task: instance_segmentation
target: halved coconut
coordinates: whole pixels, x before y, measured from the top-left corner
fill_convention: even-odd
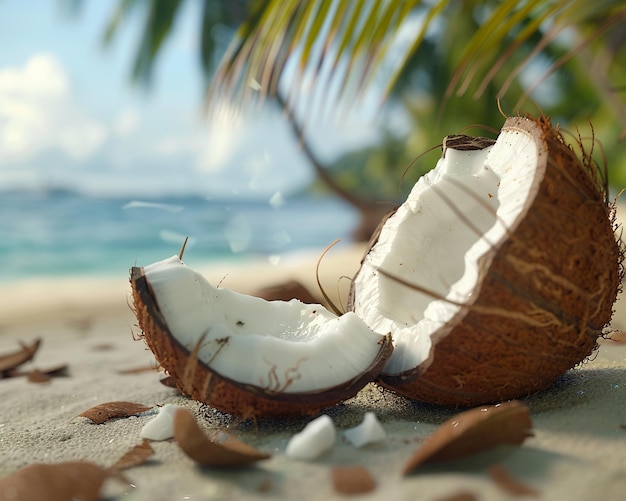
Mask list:
[[[374,238],[352,285],[349,307],[376,332],[392,332],[395,348],[379,379],[383,385],[411,398],[445,405],[478,405],[523,396],[551,385],[555,379],[590,355],[611,316],[622,273],[622,251],[615,237],[614,208],[608,204],[598,169],[588,154],[581,161],[546,117],[538,120],[520,117],[507,119],[496,142],[463,136],[445,138],[442,157],[435,168],[417,182],[405,203],[389,217]]]
[[[131,268],[131,283],[136,314],[146,342],[159,362],[174,379],[180,391],[221,410],[243,418],[316,414],[321,410],[353,396],[365,385],[377,376],[393,349],[390,336],[373,333],[353,312],[338,317],[320,305],[303,303],[297,300],[286,301],[268,301],[211,286],[203,276],[183,264],[178,255],[142,268]]]

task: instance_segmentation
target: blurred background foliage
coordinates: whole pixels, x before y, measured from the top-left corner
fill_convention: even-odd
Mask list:
[[[364,239],[389,205],[403,201],[418,175],[433,167],[441,152],[437,148],[416,160],[403,183],[403,173],[419,154],[441,143],[443,136],[460,132],[495,137],[504,119],[497,104],[510,116],[518,113],[545,114],[564,129],[601,140],[609,168],[611,185],[616,191],[626,186],[626,46],[626,3],[620,0],[360,0],[187,0],[203,2],[202,16],[198,21],[198,63],[207,88],[205,105],[208,113],[217,116],[225,103],[243,110],[265,106],[280,106],[318,177],[311,190],[329,190],[360,209],[365,223],[358,236]],[[137,82],[150,83],[153,68],[186,0],[119,0],[103,36],[109,43],[129,16],[143,16],[144,28],[138,44],[132,75]],[[324,162],[323,146],[311,144],[306,132],[363,107],[377,108],[375,119],[380,131],[379,142]],[[83,0],[65,0],[65,5],[77,12]],[[405,126],[399,129],[391,125],[399,113]]]

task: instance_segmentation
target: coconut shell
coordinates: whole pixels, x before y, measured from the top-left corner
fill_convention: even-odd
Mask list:
[[[322,410],[354,396],[362,388],[377,377],[393,349],[390,334],[381,339],[377,358],[364,371],[360,376],[337,386],[316,392],[296,393],[275,392],[259,387],[237,382],[211,369],[186,348],[172,335],[152,293],[142,268],[133,267],[131,271],[131,283],[135,312],[146,343],[160,364],[174,380],[180,392],[220,410],[243,419],[253,418],[316,415]]]
[[[591,355],[610,320],[622,277],[623,250],[615,234],[615,207],[608,203],[597,164],[584,152],[581,160],[546,116],[536,120],[523,117],[508,118],[502,129],[530,135],[536,143],[539,152],[548,152],[543,158],[545,173],[533,200],[528,200],[525,210],[503,240],[481,258],[474,302],[461,310],[446,333],[436,331],[428,359],[418,367],[398,375],[380,375],[382,385],[410,398],[437,404],[460,406],[477,406],[525,396],[551,386],[558,377]],[[350,309],[359,290],[351,290]]]

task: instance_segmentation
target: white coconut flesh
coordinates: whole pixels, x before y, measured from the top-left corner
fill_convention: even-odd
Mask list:
[[[406,201],[384,225],[375,244],[365,258],[353,285],[353,309],[375,332],[392,332],[394,351],[383,370],[383,374],[396,375],[414,369],[427,360],[434,340],[447,334],[469,310],[463,306],[472,304],[495,250],[504,242],[531,205],[545,170],[545,151],[539,151],[536,143],[527,132],[517,129],[507,129],[502,131],[496,143],[483,149],[465,151],[446,148],[436,167],[417,182]],[[412,289],[389,275],[422,288],[422,292]]]
[[[198,357],[205,365],[218,374],[239,383],[251,385],[274,392],[289,393],[314,392],[335,387],[362,375],[373,364],[380,352],[382,336],[374,332],[352,312],[337,317],[319,304],[305,304],[297,300],[285,301],[269,301],[213,286],[199,273],[184,265],[177,255],[144,267],[144,274],[157,304],[173,337],[191,353],[201,341]]]

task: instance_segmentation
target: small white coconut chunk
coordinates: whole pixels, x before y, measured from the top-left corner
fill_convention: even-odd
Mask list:
[[[345,436],[352,445],[358,448],[362,447],[368,444],[385,440],[387,436],[384,429],[374,413],[367,411],[364,416],[363,422],[355,427],[349,429],[345,431]]]
[[[336,430],[332,419],[327,415],[322,415],[307,424],[302,431],[291,438],[286,448],[286,455],[294,458],[306,460],[314,460],[332,447],[336,438]]]
[[[151,420],[144,425],[141,431],[141,438],[157,441],[167,440],[174,436],[173,427],[174,413],[182,407],[171,404],[167,404],[160,408],[159,413]]]

